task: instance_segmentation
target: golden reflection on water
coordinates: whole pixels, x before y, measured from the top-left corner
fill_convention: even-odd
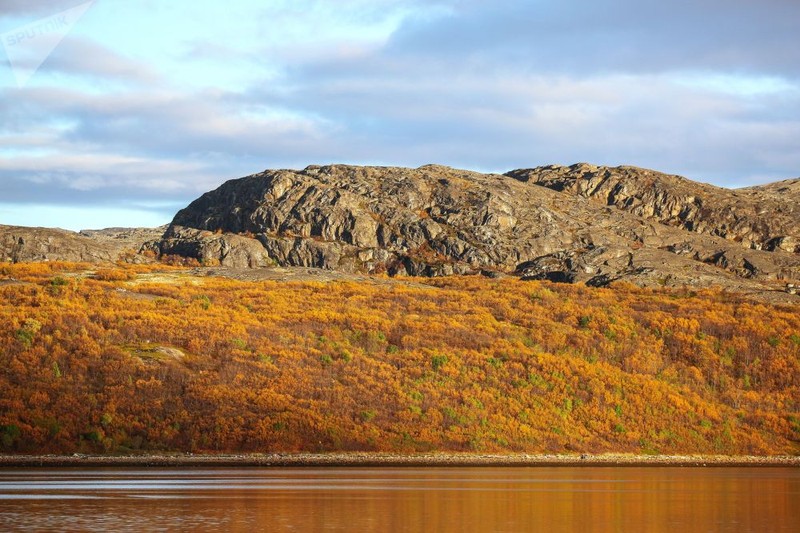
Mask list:
[[[486,531],[644,531],[676,533],[686,531],[800,531],[800,468],[738,468],[536,467],[526,468],[419,468],[132,470],[58,470],[0,471],[0,530],[47,529],[78,530],[105,529],[224,531],[359,531],[394,532],[418,531],[455,532]]]

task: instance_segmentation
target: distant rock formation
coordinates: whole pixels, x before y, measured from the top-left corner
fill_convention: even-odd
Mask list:
[[[302,170],[272,170],[230,181],[205,194],[177,213],[169,227],[150,229],[111,229],[76,233],[54,229],[0,226],[0,261],[145,261],[152,257],[179,256],[211,267],[254,268],[273,266],[313,267],[349,273],[430,276],[460,274],[507,275],[600,286],[622,279],[644,286],[717,286],[750,293],[781,292],[794,298],[800,285],[800,178],[732,191],[649,170],[625,166],[615,168],[578,164],[515,170],[504,175],[475,173],[431,164],[415,169],[391,167],[310,166]]]
[[[734,290],[763,291],[800,280],[800,179],[747,189],[729,190],[698,183],[680,177],[632,167],[611,168],[580,164],[568,167],[552,166],[511,171],[505,175],[475,173],[431,164],[415,169],[390,167],[310,166],[303,170],[274,170],[230,181],[205,194],[177,214],[161,240],[148,246],[162,255],[173,254],[195,258],[202,263],[235,267],[302,266],[357,272],[431,276],[473,273],[519,275],[526,279],[546,279],[602,286],[619,279],[643,285],[718,285]]]
[[[141,228],[111,228],[103,230],[85,230],[78,233],[60,229],[10,226],[0,225],[0,261],[13,262],[64,261],[97,263],[114,262],[123,258],[135,259],[144,242],[160,238],[166,227],[149,229]]]
[[[788,180],[770,185],[731,190],[691,181],[685,178],[632,167],[598,167],[587,164],[577,164],[569,167],[553,166],[513,171],[505,174],[516,179],[587,198],[601,205],[613,206],[647,219],[654,219],[664,224],[683,228],[689,231],[713,235],[741,243],[744,248],[787,251],[800,254],[800,179]]]

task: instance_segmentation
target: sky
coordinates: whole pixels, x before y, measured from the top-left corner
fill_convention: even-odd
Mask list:
[[[741,187],[800,176],[800,3],[796,0],[592,0],[581,1],[373,0],[231,0],[208,2],[193,0],[0,0],[0,185],[0,224],[61,227],[68,229],[161,225],[197,196],[227,180],[273,168],[303,168],[311,164],[343,163],[416,167],[431,163],[488,172],[580,162],[650,168],[725,187]]]

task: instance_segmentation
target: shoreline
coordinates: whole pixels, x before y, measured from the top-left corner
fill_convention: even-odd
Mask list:
[[[408,454],[351,452],[347,453],[318,453],[223,454],[217,455],[189,454],[165,454],[115,456],[107,455],[0,455],[0,468],[59,467],[306,467],[512,467],[596,466],[620,467],[624,466],[671,467],[737,467],[800,466],[800,456],[749,456],[693,455],[575,454],[568,455],[554,454],[481,454],[459,453],[422,453]]]

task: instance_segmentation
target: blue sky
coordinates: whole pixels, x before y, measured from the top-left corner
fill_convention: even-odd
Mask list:
[[[296,168],[331,162],[412,166],[433,163],[496,172],[555,163],[633,164],[733,188],[800,176],[800,4],[794,0],[712,0],[678,1],[628,0],[496,2],[391,0],[287,1],[227,0],[223,2],[94,0],[25,84],[19,87],[9,56],[0,67],[0,224],[58,226],[70,229],[160,225],[195,197],[229,179],[271,168]],[[0,0],[0,33],[14,36],[14,30],[85,3],[80,0]],[[4,42],[9,55],[24,48]]]

